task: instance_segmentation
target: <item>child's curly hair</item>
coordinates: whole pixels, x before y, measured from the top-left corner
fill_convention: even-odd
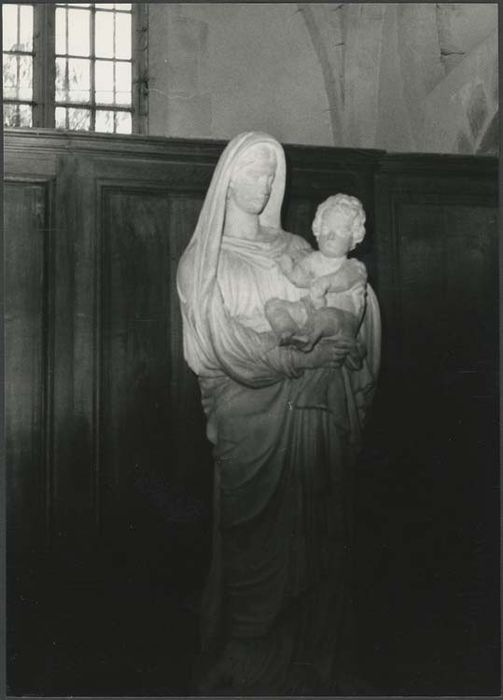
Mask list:
[[[329,197],[318,206],[312,226],[313,234],[317,239],[319,236],[319,227],[323,218],[327,213],[331,213],[336,209],[344,210],[356,214],[353,224],[352,229],[352,241],[350,250],[353,250],[363,239],[365,235],[365,224],[366,216],[362,204],[359,199],[353,196],[341,193]]]

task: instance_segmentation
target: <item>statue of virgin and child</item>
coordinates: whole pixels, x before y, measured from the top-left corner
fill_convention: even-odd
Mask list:
[[[380,318],[376,296],[366,281],[365,266],[345,255],[363,236],[364,211],[357,199],[340,194],[320,208],[314,226],[320,250],[314,251],[304,239],[281,229],[280,214],[285,188],[286,163],[282,146],[267,134],[251,132],[239,135],[227,145],[216,167],[193,236],[180,261],[177,280],[183,320],[185,360],[198,377],[214,460],[214,528],[212,562],[202,602],[201,619],[202,653],[197,667],[195,691],[203,694],[280,695],[338,693],[352,672],[351,527],[351,473],[362,439],[362,431],[376,385],[380,356]]]

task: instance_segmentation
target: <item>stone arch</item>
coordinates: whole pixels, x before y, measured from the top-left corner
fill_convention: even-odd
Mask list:
[[[429,152],[447,152],[472,154],[478,152],[482,145],[485,149],[487,141],[494,133],[495,125],[490,126],[498,110],[498,63],[497,59],[498,35],[496,31],[465,57],[427,97],[424,104],[423,149]],[[485,136],[490,127],[492,132]]]
[[[482,155],[497,155],[499,151],[499,111],[497,108],[490,120],[489,120],[476,145],[475,153]]]

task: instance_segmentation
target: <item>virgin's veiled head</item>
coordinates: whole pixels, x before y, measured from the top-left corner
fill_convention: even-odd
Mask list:
[[[248,148],[236,160],[233,166],[229,186],[227,192],[227,206],[236,207],[247,214],[254,216],[260,215],[266,207],[270,197],[276,173],[277,163],[275,152],[269,144],[259,143]]]
[[[285,188],[286,168],[284,152],[278,141],[269,135],[261,132],[247,132],[237,136],[228,143],[217,164],[201,210],[195,230],[188,246],[180,262],[178,273],[178,288],[181,299],[193,306],[201,309],[215,279],[224,225],[226,209],[231,181],[238,174],[244,163],[256,162],[257,157],[264,154],[264,147],[275,163],[275,172],[271,183],[269,198],[258,215],[261,228],[269,231],[273,234],[281,229],[281,209]]]

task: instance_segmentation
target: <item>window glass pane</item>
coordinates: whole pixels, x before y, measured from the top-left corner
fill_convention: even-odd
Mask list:
[[[83,59],[74,59],[56,58],[56,101],[83,102],[89,102],[90,98],[90,61]]]
[[[66,101],[68,98],[67,92],[67,88],[66,69],[67,59],[61,58],[56,58],[55,85],[56,91],[55,96],[57,101]]]
[[[56,19],[55,36],[56,44],[55,42],[56,50],[57,54],[67,54],[66,37],[66,9],[62,8],[56,8]]]
[[[90,56],[90,12],[87,10],[68,10],[68,53],[72,55],[83,56]]]
[[[113,57],[113,26],[114,14],[110,12],[100,12],[96,12],[95,37],[95,52],[97,57]]]
[[[89,130],[90,128],[91,119],[90,118],[91,114],[90,110],[85,109],[73,108],[68,108],[68,128],[74,130]]]
[[[32,99],[32,86],[33,82],[32,67],[32,56],[18,56],[19,66],[19,99],[25,100],[27,101]]]
[[[115,18],[116,22],[116,50],[115,52],[116,58],[129,59],[131,58],[131,14],[116,14]]]
[[[130,134],[132,130],[132,126],[131,115],[129,112],[116,112],[116,133],[128,133]]]
[[[109,110],[97,110],[96,115],[96,122],[95,131],[103,132],[114,133],[114,112]]]
[[[117,10],[128,11],[130,12],[131,10],[131,3],[115,3],[115,6]]]
[[[18,110],[17,105],[9,104],[4,104],[3,107],[4,123],[5,127],[13,127],[18,126]]]
[[[11,4],[7,4],[2,7],[3,41],[3,51],[16,50],[17,40],[17,22],[18,10],[17,6]]]
[[[32,107],[29,105],[19,105],[19,126],[26,127],[32,127]]]
[[[113,61],[101,61],[97,60],[95,69],[96,103],[111,104],[114,102],[114,88],[113,65]]]
[[[17,95],[17,56],[9,54],[3,54],[3,78],[4,98],[9,99],[15,99]]]
[[[30,105],[18,104],[3,104],[4,118],[4,125],[7,127],[32,127],[32,108]]]
[[[98,8],[112,10],[114,9],[114,3],[95,3],[95,7]]]
[[[131,63],[116,63],[116,104],[131,104]]]
[[[63,107],[56,107],[55,114],[55,124],[56,128],[66,129],[66,114],[67,110]]]
[[[33,7],[30,5],[20,5],[20,43],[19,50],[28,51],[32,51],[33,45]]]
[[[9,99],[20,99],[28,101],[32,99],[32,56],[3,54],[3,76],[4,98]]]
[[[68,99],[72,102],[89,102],[90,98],[90,61],[83,59],[68,59]]]

